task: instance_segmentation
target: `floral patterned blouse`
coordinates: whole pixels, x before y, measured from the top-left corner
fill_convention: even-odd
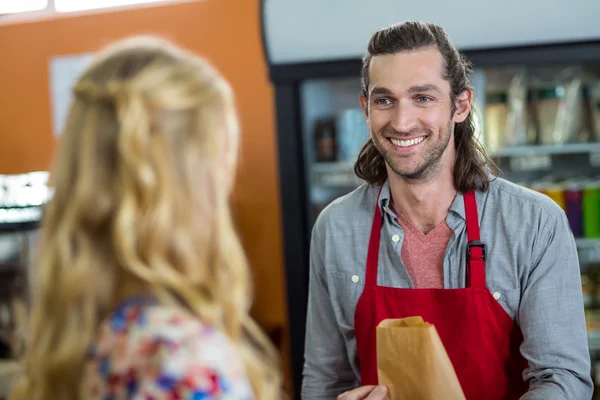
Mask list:
[[[243,366],[232,345],[224,335],[202,323],[179,308],[138,301],[130,301],[123,304],[112,316],[102,323],[96,343],[92,346],[86,368],[82,399],[91,400],[205,400],[212,399],[251,400],[253,396]]]

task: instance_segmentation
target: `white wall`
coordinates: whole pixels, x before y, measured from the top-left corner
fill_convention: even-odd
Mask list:
[[[600,39],[600,0],[370,0],[265,0],[265,30],[270,62],[275,64],[357,58],[364,54],[368,40],[374,31],[397,22],[414,19],[429,21],[441,25],[459,48],[470,49],[557,42]]]

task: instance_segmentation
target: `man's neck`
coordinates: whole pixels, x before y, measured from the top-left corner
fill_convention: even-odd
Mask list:
[[[448,169],[439,171],[434,178],[426,182],[420,183],[407,182],[402,178],[392,172],[388,174],[390,187],[391,196],[395,210],[400,213],[409,220],[424,233],[426,234],[445,220],[449,210],[456,196],[457,191],[454,186],[452,171]]]

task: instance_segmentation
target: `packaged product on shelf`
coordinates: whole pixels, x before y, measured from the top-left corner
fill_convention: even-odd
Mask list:
[[[594,181],[596,182],[587,183],[583,188],[582,194],[583,228],[583,236],[586,238],[600,238],[600,181]]]
[[[504,146],[504,140],[506,136],[506,126],[508,110],[507,105],[507,96],[505,92],[499,91],[496,92],[488,93],[486,97],[485,128],[485,138],[486,148],[489,152],[493,152]]]
[[[546,194],[547,183],[539,181],[538,182],[534,182],[529,185],[529,188],[540,193],[545,194]]]
[[[582,222],[582,193],[581,184],[577,182],[571,182],[566,185],[564,193],[565,205],[566,214],[572,231],[575,237],[578,238],[583,235]]]
[[[537,105],[540,128],[540,144],[560,144],[566,142],[564,134],[560,129],[555,129],[556,125],[558,112],[564,95],[564,88],[558,86],[556,87],[541,89],[537,92]]]
[[[551,84],[537,91],[537,106],[540,129],[540,144],[554,145],[582,141],[583,115],[583,80],[571,69],[565,69],[560,75],[567,78],[561,78],[558,83]]]
[[[355,161],[363,145],[369,137],[369,129],[366,123],[364,115],[361,109],[356,109],[348,109],[343,111],[340,116],[337,123],[338,128],[337,141],[337,157],[338,161]]]
[[[323,119],[316,122],[314,130],[314,134],[316,150],[316,162],[332,162],[336,160],[336,125],[334,119]]]
[[[561,185],[557,183],[553,183],[545,187],[544,193],[553,200],[564,210],[566,210],[565,199],[565,193],[564,189]]]
[[[588,337],[589,341],[596,341],[596,342],[600,340],[600,309],[587,309],[585,312],[586,321]]]
[[[586,142],[589,138],[589,133],[585,121],[586,95],[583,76],[582,72],[576,67],[565,69],[562,73],[563,76],[567,77],[564,84],[565,90],[564,110],[560,110],[564,112],[564,129],[569,135],[568,142]]]
[[[511,81],[509,86],[507,99],[508,103],[504,143],[507,146],[525,145],[529,142],[527,110],[528,108],[528,89],[526,80],[527,76],[526,71],[523,70],[516,73]]]

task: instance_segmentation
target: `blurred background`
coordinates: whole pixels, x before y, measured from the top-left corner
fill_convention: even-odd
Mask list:
[[[368,133],[359,105],[361,58],[373,31],[402,20],[417,19],[438,23],[475,66],[475,98],[480,140],[502,169],[505,178],[548,195],[565,210],[578,246],[594,377],[600,386],[600,3],[596,0],[556,0],[549,4],[528,0],[515,1],[471,0],[416,2],[392,0],[302,0],[0,0],[0,219],[0,394],[6,388],[15,369],[13,357],[26,313],[26,300],[30,289],[27,273],[36,267],[32,260],[38,223],[48,194],[46,184],[47,174],[70,100],[69,88],[97,49],[116,39],[137,34],[158,34],[206,57],[227,77],[235,91],[243,132],[240,162],[234,199],[235,218],[254,272],[256,296],[252,313],[280,350],[284,364],[286,391],[299,400],[308,284],[308,258],[310,231],[319,212],[335,198],[361,185],[352,170],[353,162]]]

